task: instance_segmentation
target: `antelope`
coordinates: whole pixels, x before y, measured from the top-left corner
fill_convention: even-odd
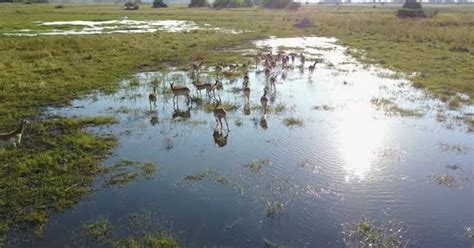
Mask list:
[[[0,133],[0,144],[2,144],[2,143],[6,145],[13,144],[13,145],[16,149],[18,144],[19,146],[21,143],[22,136],[27,123],[29,122],[26,120],[22,120],[19,128],[10,132],[6,133]]]
[[[230,64],[228,65],[229,69],[229,70],[233,71],[234,70],[239,66],[235,64]]]
[[[272,88],[275,92],[276,88],[276,76],[271,76],[270,79],[270,90],[272,90]]]
[[[305,62],[305,57],[301,52],[300,54],[301,66],[304,66]]]
[[[217,76],[218,78],[219,76],[219,74],[223,71],[223,67],[221,65],[217,65],[215,68],[215,69]]]
[[[249,78],[248,74],[245,74],[244,79],[244,83],[248,82],[247,83],[249,82]]]
[[[170,83],[170,87],[174,96],[173,97],[173,105],[175,102],[175,97],[176,99],[176,103],[178,103],[178,97],[181,95],[186,96],[187,100],[187,104],[189,104],[190,100],[190,89],[187,87],[174,87],[174,82],[172,83]]]
[[[292,62],[293,64],[295,60],[295,53],[291,53],[290,55]]]
[[[191,63],[191,65],[194,72],[195,70],[195,72],[199,70],[200,70],[200,69],[204,62],[203,60],[198,60],[200,61],[195,61]]]
[[[271,69],[267,67],[266,69],[265,67],[265,75],[268,77],[270,75],[271,71]]]
[[[196,87],[196,91],[197,90],[199,95],[201,95],[201,91],[205,89],[206,89],[207,92],[206,92],[209,96],[209,87],[212,85],[209,83],[203,83],[199,84],[197,81],[193,81],[192,84]]]
[[[248,86],[248,81],[244,83],[244,87],[243,91],[244,99],[246,98],[247,99],[246,103],[249,104],[249,99],[251,90],[250,89]]]
[[[221,105],[221,101],[219,100],[217,100],[215,104],[215,106],[213,112],[214,116],[216,120],[216,124],[219,123],[221,130],[222,128],[222,118],[224,118],[226,125],[228,131],[229,129],[228,123],[226,117],[226,112],[222,106]]]
[[[268,101],[268,99],[266,95],[267,95],[268,89],[266,86],[264,89],[264,93],[260,99],[261,104],[264,112],[264,116],[266,113]]]
[[[150,109],[152,105],[151,103],[153,102],[153,106],[157,107],[156,106],[157,96],[156,86],[153,86],[153,92],[149,94],[149,97]]]
[[[317,60],[314,62],[315,63],[309,66],[309,70],[311,73],[314,72],[315,67],[318,62]]]

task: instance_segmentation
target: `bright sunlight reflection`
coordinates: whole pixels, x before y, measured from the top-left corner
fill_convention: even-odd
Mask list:
[[[386,123],[382,121],[373,118],[373,113],[369,105],[359,104],[352,107],[349,111],[344,114],[344,119],[340,126],[339,139],[340,154],[343,161],[346,172],[345,179],[346,181],[359,180],[365,180],[367,175],[373,170],[373,162],[375,159],[377,149],[383,145],[387,130]]]

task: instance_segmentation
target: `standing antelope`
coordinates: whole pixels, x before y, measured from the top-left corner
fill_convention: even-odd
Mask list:
[[[304,57],[303,53],[300,53],[301,66],[304,66],[305,62],[305,55]]]
[[[190,102],[190,89],[187,87],[174,87],[174,82],[172,83],[170,83],[170,87],[174,96],[173,97],[173,104],[178,104],[178,97],[181,95],[185,96],[187,99],[187,104],[191,103]],[[176,98],[176,102],[175,100]]]
[[[264,89],[264,93],[260,99],[260,100],[264,113],[265,116],[267,109],[268,99],[266,95],[267,95],[268,89],[266,86]]]
[[[315,67],[318,62],[317,60],[314,62],[315,63],[309,66],[309,70],[311,73],[314,72]]]
[[[228,131],[229,129],[228,123],[226,117],[226,112],[222,106],[221,107],[221,102],[220,100],[216,100],[215,106],[213,112],[214,116],[216,120],[216,124],[219,123],[220,125],[221,130],[222,128],[222,118],[224,118],[226,125]]]
[[[157,95],[156,86],[153,86],[153,92],[149,94],[149,96],[150,110],[152,107],[152,103],[153,101],[153,106],[156,107]]]
[[[200,61],[195,61],[191,63],[191,66],[194,72],[195,72],[199,71],[204,62],[203,60],[198,60]]]
[[[209,94],[209,90],[208,89],[210,85],[210,83],[199,83],[195,80],[191,83],[196,87],[196,91],[197,90],[199,95],[201,95],[201,91],[205,89],[208,91],[205,93]]]
[[[276,91],[276,76],[274,75],[270,77],[270,90],[271,92],[273,88],[273,91]]]
[[[251,91],[249,86],[248,85],[249,82],[247,81],[248,82],[244,82],[244,90],[243,88],[244,101],[246,98],[246,104],[249,104],[249,100],[250,94]]]
[[[22,120],[19,128],[13,131],[6,133],[0,133],[0,144],[7,145],[11,145],[12,143],[14,147],[17,148],[17,145],[20,145],[21,143],[22,136],[27,123],[29,122],[26,120]]]

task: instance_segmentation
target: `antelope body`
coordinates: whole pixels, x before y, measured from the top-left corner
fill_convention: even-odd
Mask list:
[[[29,123],[25,120],[22,120],[20,127],[17,129],[7,133],[0,133],[0,145],[11,145],[11,144],[16,148],[18,147],[16,146],[21,144],[21,142],[22,136],[27,123]]]

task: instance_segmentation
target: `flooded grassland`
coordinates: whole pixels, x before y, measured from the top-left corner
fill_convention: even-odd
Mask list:
[[[448,12],[437,19],[417,22],[401,33],[389,30],[408,25],[396,19],[389,28],[355,17],[366,11],[391,20],[390,9],[345,9],[346,19],[335,18],[341,13],[329,8],[315,16],[308,8],[296,13],[262,11],[254,17],[253,10],[219,11],[172,8],[156,15],[155,10],[141,10],[135,13],[116,10],[111,6],[88,7],[78,6],[33,14],[28,7],[13,7],[18,15],[10,19],[9,7],[0,9],[6,19],[0,26],[2,47],[0,61],[1,126],[3,130],[14,129],[18,118],[31,118],[20,149],[0,148],[0,203],[2,242],[14,246],[159,246],[233,246],[271,247],[276,246],[304,247],[329,246],[451,246],[468,247],[472,245],[473,187],[472,91],[467,81],[471,53],[449,48],[465,46],[470,39],[454,28],[441,37],[436,27],[450,23],[458,28],[469,22],[464,12]],[[214,72],[214,65],[252,61],[258,51],[304,54],[307,59],[303,68],[298,57],[287,69],[278,67],[271,73],[276,79],[272,85],[261,65],[250,64],[248,91],[244,88],[242,70],[225,67],[223,73]],[[222,82],[213,92],[195,91],[188,67],[189,61],[206,60],[199,77],[202,82]],[[191,88],[190,103],[182,96],[173,98],[169,82]],[[314,28],[300,30],[292,28],[303,12],[315,22]],[[456,76],[433,69],[449,63],[456,60]],[[356,55],[358,59],[409,72],[401,73],[358,62],[347,54]],[[344,31],[346,21],[353,23],[365,38]],[[215,104],[219,99],[226,112],[225,118],[215,118]],[[406,58],[423,57],[408,69]],[[154,86],[157,90],[157,103],[148,101]],[[338,37],[342,40],[310,36],[316,33]],[[273,35],[303,38],[261,38]],[[267,108],[261,107],[265,87]],[[412,87],[426,86],[430,92]],[[142,71],[131,77],[129,71]],[[89,15],[78,14],[86,9]]]
[[[150,220],[155,233],[172,233],[183,246],[248,246],[283,245],[295,247],[387,245],[402,246],[469,246],[470,242],[464,235],[465,229],[473,225],[473,139],[468,127],[458,116],[472,115],[472,107],[466,106],[460,111],[450,110],[447,104],[432,98],[424,92],[413,88],[407,79],[388,70],[362,64],[347,55],[347,50],[331,38],[306,37],[302,38],[273,38],[255,42],[256,47],[275,53],[284,48],[286,52],[303,53],[306,57],[305,66],[297,59],[286,69],[278,67],[271,73],[278,79],[272,88],[262,66],[251,65],[249,72],[250,96],[248,102],[243,95],[243,76],[228,78],[207,67],[199,75],[199,81],[222,81],[222,87],[213,93],[199,92],[193,87],[190,72],[170,69],[166,72],[146,72],[137,74],[134,79],[123,82],[120,90],[112,94],[94,94],[84,99],[73,101],[70,107],[49,109],[47,114],[72,117],[116,116],[118,124],[90,130],[99,134],[111,134],[118,138],[118,147],[105,162],[111,169],[140,161],[131,171],[120,172],[97,179],[97,189],[89,198],[78,203],[73,210],[53,217],[42,238],[34,241],[37,246],[62,245],[73,240],[85,221],[99,221],[120,226],[126,217],[145,211],[157,212]],[[192,88],[191,101],[188,105],[184,96],[174,98],[170,90],[169,82]],[[213,115],[215,99],[220,99],[227,113],[222,125]],[[267,114],[260,103],[265,87],[269,87]],[[111,234],[107,244],[113,244],[128,234]],[[156,103],[149,101],[148,97],[155,85],[158,95]],[[436,118],[441,112],[448,118],[442,121]],[[147,162],[151,174],[142,173]],[[317,61],[312,73],[307,67]]]

